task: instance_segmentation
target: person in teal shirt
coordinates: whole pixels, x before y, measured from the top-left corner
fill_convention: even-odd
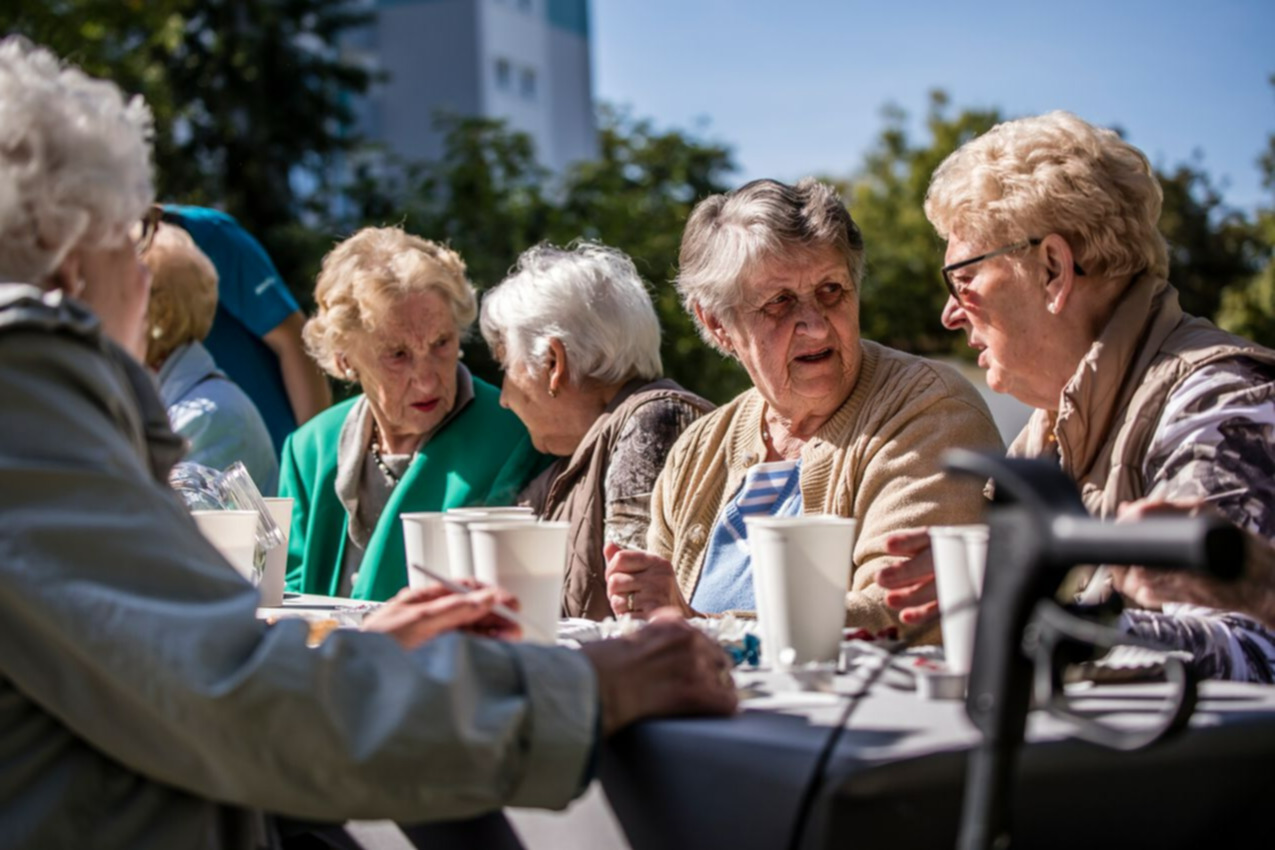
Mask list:
[[[303,336],[310,355],[328,374],[360,385],[363,393],[320,414],[289,437],[282,451],[280,495],[295,499],[289,549],[288,590],[371,600],[386,600],[407,584],[403,536],[398,518],[401,512],[438,511],[460,506],[511,504],[521,489],[550,461],[533,448],[526,430],[515,415],[501,407],[498,389],[473,376],[460,362],[460,342],[476,316],[476,298],[459,255],[445,247],[395,228],[365,228],[342,243],[326,256],[316,286],[317,313],[304,327]]]
[[[331,393],[326,379],[305,354],[300,333],[305,317],[264,247],[229,214],[212,208],[167,204],[163,208],[164,222],[184,229],[212,262],[217,271],[219,296],[213,324],[204,344],[216,363],[252,399],[269,431],[276,455],[289,433],[331,404]]]

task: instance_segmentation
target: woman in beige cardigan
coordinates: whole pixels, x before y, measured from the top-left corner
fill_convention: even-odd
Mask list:
[[[645,615],[659,607],[674,606],[688,616],[754,608],[744,515],[826,513],[858,520],[851,584],[846,595],[847,623],[876,630],[895,624],[874,579],[879,568],[893,561],[883,543],[891,532],[914,525],[970,523],[979,517],[980,486],[942,473],[939,456],[952,446],[994,451],[1003,447],[987,408],[973,388],[951,368],[859,339],[859,292],[864,266],[863,237],[833,188],[810,179],[792,186],[765,179],[702,201],[692,213],[683,236],[677,285],[706,342],[744,365],[755,387],[692,425],[675,446],[654,490],[648,551],[615,551],[608,564],[608,593],[615,612]]]

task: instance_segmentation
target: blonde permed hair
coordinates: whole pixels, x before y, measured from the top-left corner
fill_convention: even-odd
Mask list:
[[[206,338],[214,321],[218,299],[218,274],[211,260],[200,250],[186,231],[178,226],[161,225],[143,259],[152,273],[152,285],[147,317],[147,341],[146,364],[157,370],[177,348],[189,342],[201,341]]]
[[[302,336],[308,352],[320,367],[335,377],[345,379],[337,364],[337,355],[355,337],[375,335],[386,314],[403,298],[413,294],[433,291],[441,295],[450,307],[459,335],[465,335],[477,313],[475,292],[465,275],[466,267],[460,256],[449,248],[408,233],[398,227],[368,228],[357,232],[336,246],[324,259],[315,290],[317,313],[305,324]]]
[[[1055,232],[1067,239],[1080,265],[1090,274],[1119,277],[1146,272],[1167,278],[1169,269],[1167,244],[1157,228],[1164,194],[1145,154],[1110,130],[1097,128],[1069,112],[1056,112],[1002,123],[950,154],[934,173],[926,196],[925,213],[942,238],[949,239],[954,231],[963,240],[990,248]]]

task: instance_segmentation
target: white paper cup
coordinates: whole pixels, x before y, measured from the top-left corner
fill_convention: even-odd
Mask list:
[[[970,556],[982,553],[981,561],[985,562],[986,546],[986,526],[936,526],[929,529],[941,620],[945,659],[948,670],[953,673],[969,673],[972,664],[979,595],[983,572],[983,564],[973,562]]]
[[[448,555],[448,550],[443,520],[445,514],[441,512],[408,512],[400,515],[404,537],[408,586],[413,588],[426,586],[435,583],[433,579],[419,569],[413,569],[414,565],[424,566],[444,577],[451,577]]]
[[[254,562],[258,516],[256,511],[210,510],[196,510],[191,513],[202,534],[243,577],[255,585],[259,581]]]
[[[845,598],[851,573],[856,521],[824,514],[796,517],[745,517],[752,557],[753,582],[762,641],[762,655],[773,668],[810,662],[836,662],[846,615]]]
[[[277,607],[282,605],[288,554],[288,542],[290,535],[294,499],[289,497],[268,497],[262,498],[273,519],[283,533],[285,542],[267,551],[265,567],[259,586],[262,607]]]
[[[553,640],[561,609],[561,598],[566,559],[569,523],[511,521],[503,518],[495,521],[477,522],[469,525],[476,578],[483,583],[502,587],[519,599],[521,615],[538,633],[524,630],[524,640],[531,642],[548,642]]]
[[[966,564],[970,574],[971,583],[976,596],[981,599],[986,566],[989,526],[978,524],[959,527],[966,545]]]
[[[453,580],[475,577],[475,572],[469,528],[473,523],[497,521],[528,522],[536,522],[536,517],[529,509],[522,511],[500,511],[492,514],[491,509],[463,508],[446,511],[443,517],[444,534],[446,543],[447,560],[450,576]]]

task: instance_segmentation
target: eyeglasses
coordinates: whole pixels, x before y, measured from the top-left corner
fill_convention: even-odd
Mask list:
[[[1029,238],[977,256],[944,266],[941,271],[945,284],[951,296],[958,304],[963,306],[961,291],[951,277],[951,272],[967,267],[980,262],[1027,248],[1039,246],[1043,240],[1039,238]],[[1073,262],[1073,268],[1076,275],[1084,277],[1085,273],[1079,263]]]
[[[163,214],[163,208],[157,205],[152,205],[138,222],[131,227],[130,235],[138,255],[144,254],[152,244]]]

